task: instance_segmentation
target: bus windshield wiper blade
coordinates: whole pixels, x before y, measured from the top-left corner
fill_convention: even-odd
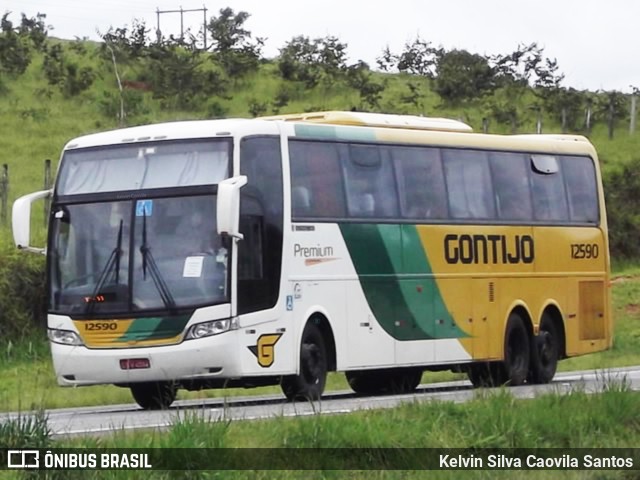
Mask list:
[[[158,291],[163,302],[169,310],[176,310],[176,304],[167,285],[164,280],[160,271],[157,266],[147,242],[146,213],[143,213],[143,222],[142,243],[140,250],[142,257],[143,279],[146,279],[147,264],[148,265],[150,274],[155,286]]]
[[[119,275],[121,251],[123,231],[123,220],[120,221],[116,247],[112,251],[101,273],[98,281],[88,301],[85,311],[85,315],[89,314],[94,310],[95,300],[100,291],[103,287],[109,275],[115,266],[115,280],[117,284],[119,280]]]

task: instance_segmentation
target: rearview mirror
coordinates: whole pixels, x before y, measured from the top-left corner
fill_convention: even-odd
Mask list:
[[[239,231],[240,201],[240,190],[247,182],[247,176],[237,176],[222,181],[218,184],[217,201],[217,230],[220,235],[224,234],[236,239],[242,240],[243,236]]]
[[[20,249],[27,251],[44,254],[47,249],[32,247],[29,245],[30,241],[31,206],[34,201],[48,197],[52,194],[52,190],[43,190],[23,196],[15,200],[12,209],[12,229],[15,246]]]

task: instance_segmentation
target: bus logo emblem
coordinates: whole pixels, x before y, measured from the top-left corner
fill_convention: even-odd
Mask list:
[[[247,347],[256,357],[259,365],[264,368],[270,367],[275,362],[275,345],[283,334],[264,334],[259,337],[256,345]]]

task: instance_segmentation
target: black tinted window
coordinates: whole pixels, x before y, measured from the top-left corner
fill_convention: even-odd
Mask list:
[[[490,160],[496,203],[498,219],[516,221],[521,220],[531,220],[533,216],[527,161],[527,156],[523,154],[492,152],[490,156]]]
[[[392,167],[386,152],[382,152],[380,147],[367,145],[349,145],[342,148],[346,193],[349,215],[356,218],[365,217],[385,218],[398,216],[398,209],[395,182]]]
[[[595,168],[593,162],[589,157],[564,157],[562,163],[568,193],[571,221],[578,222],[594,223],[598,221],[598,203]]]
[[[390,149],[393,162],[396,168],[402,213],[402,218],[415,219],[443,219],[448,216],[446,191],[439,149],[435,148],[405,147],[394,147]]]
[[[445,175],[451,216],[458,219],[490,219],[495,217],[495,208],[487,152],[464,150],[442,149]]]
[[[292,141],[289,145],[290,154],[292,211],[292,217],[338,218],[345,216],[345,211],[342,172],[338,155],[338,145],[326,142]]]
[[[539,221],[560,222],[569,220],[567,200],[563,178],[562,168],[552,173],[543,173],[535,168],[531,168],[531,176],[534,212],[534,218]],[[535,167],[533,160],[530,164]]]

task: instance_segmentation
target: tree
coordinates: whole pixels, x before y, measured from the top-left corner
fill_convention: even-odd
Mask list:
[[[444,48],[433,48],[431,42],[423,40],[418,35],[412,43],[405,43],[404,50],[399,54],[393,54],[390,50],[388,46],[384,49],[381,56],[376,59],[378,66],[384,71],[390,71],[394,68],[401,72],[424,76],[430,78],[434,78],[436,73],[438,58],[444,54]]]
[[[374,80],[372,76],[368,65],[364,61],[360,61],[355,64],[348,67],[347,72],[347,83],[359,92],[362,105],[365,109],[370,108],[378,108],[382,93],[385,89],[385,85]]]
[[[37,12],[36,17],[28,17],[23,13],[21,16],[21,23],[18,29],[18,34],[23,37],[28,37],[33,45],[38,51],[42,51],[46,43],[49,27],[45,23],[46,14],[38,13]]]
[[[423,40],[418,36],[411,44],[407,43],[403,52],[397,58],[397,67],[400,72],[406,72],[417,75],[425,76],[429,78],[434,78],[437,68],[437,61],[444,53],[443,48],[436,48],[432,47],[430,42]]]
[[[219,16],[211,18],[207,27],[212,39],[212,50],[229,77],[240,77],[257,69],[261,55],[261,51],[264,45],[264,39],[259,37],[255,41],[251,40],[251,32],[243,27],[250,15],[246,12],[241,11],[236,14],[230,7],[219,10]]]
[[[579,130],[579,121],[582,117],[586,97],[584,93],[571,88],[567,88],[559,87],[545,88],[536,92],[542,100],[542,104],[545,110],[561,123],[562,132],[566,132],[570,130]]]
[[[55,44],[46,48],[44,52],[43,69],[48,82],[51,85],[58,86],[61,92],[67,97],[75,96],[89,88],[92,84],[96,76],[94,70],[88,66],[80,66],[65,57],[62,44]]]
[[[108,31],[104,34],[99,34],[103,41],[101,47],[101,53],[104,58],[110,62],[112,61],[112,55],[114,55],[119,63],[124,64],[129,64],[146,56],[148,51],[148,47],[150,43],[148,35],[150,31],[147,27],[145,21],[134,20],[130,30],[127,26],[116,28],[110,27]]]
[[[56,85],[61,84],[64,79],[64,60],[62,44],[54,44],[44,50],[43,69],[49,85]]]
[[[376,58],[376,62],[381,70],[386,72],[390,71],[395,68],[396,68],[397,64],[397,56],[393,54],[390,50],[388,44],[383,51],[380,57]]]
[[[319,65],[317,43],[311,41],[309,37],[300,35],[293,38],[280,49],[280,54],[278,58],[278,68],[283,79],[293,81],[302,81],[307,87],[311,88],[317,85],[321,76],[321,69]]]
[[[322,81],[329,83],[334,81],[347,71],[346,60],[346,54],[347,44],[341,43],[336,37],[330,36],[312,40],[305,36],[296,36],[281,48],[278,60],[278,66],[281,76],[286,80],[303,82],[308,88],[312,88]]]
[[[225,92],[225,81],[220,73],[205,67],[206,54],[194,46],[186,47],[176,42],[172,43],[166,42],[162,44],[154,44],[149,47],[146,76],[151,84],[154,98],[159,98],[165,106],[182,109],[192,109],[197,107],[212,95],[222,96]]]
[[[514,52],[506,55],[496,55],[489,57],[489,62],[494,71],[497,81],[500,85],[504,85],[516,83],[521,86],[534,86],[547,88],[558,86],[564,76],[558,73],[558,65],[555,59],[552,60],[544,57],[544,49],[540,47],[535,42],[528,45],[520,44]]]
[[[15,29],[12,22],[8,18],[9,12],[5,13],[0,21],[0,72],[10,75],[18,76],[25,72],[31,61],[31,52],[29,46],[29,37],[19,34],[19,29]]]
[[[435,80],[434,89],[446,103],[457,104],[463,101],[478,98],[490,92],[495,89],[494,72],[485,57],[476,54],[472,54],[465,50],[453,50],[440,54],[437,61],[437,75]]]
[[[624,118],[626,114],[626,97],[621,92],[615,91],[608,91],[598,97],[597,111],[600,116],[606,118],[607,122],[609,139],[613,139],[614,133],[615,123],[619,120]]]

